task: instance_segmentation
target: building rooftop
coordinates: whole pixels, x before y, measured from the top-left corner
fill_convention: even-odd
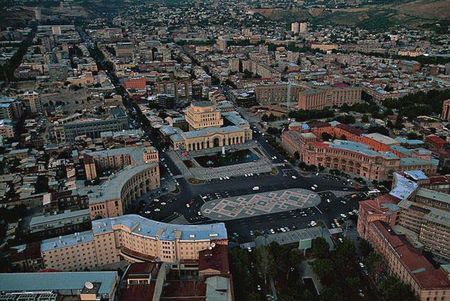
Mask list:
[[[421,188],[417,190],[416,196],[434,200],[439,202],[446,203],[450,204],[450,195],[445,193],[429,189],[425,188]]]
[[[41,243],[41,252],[45,252],[54,249],[65,248],[76,245],[80,243],[87,243],[93,241],[93,231],[86,231],[84,232],[76,233],[68,235],[62,236],[57,237],[44,240]]]
[[[146,170],[158,166],[158,163],[150,163],[136,166],[128,166],[123,169],[117,173],[110,176],[107,181],[106,181],[100,185],[86,187],[88,194],[90,204],[98,203],[113,199],[117,199],[121,198],[121,192],[123,187],[127,182],[130,179],[135,175]]]
[[[442,288],[446,288],[450,287],[450,281],[448,278],[446,273],[441,269],[435,269],[432,264],[401,236],[396,235],[394,231],[387,225],[379,221],[374,221],[373,225],[386,240],[401,263],[407,270],[408,272],[415,280],[422,289]]]
[[[418,184],[397,173],[394,173],[394,179],[391,191],[390,190],[389,195],[393,196],[401,200],[407,199],[418,187]]]
[[[387,159],[398,159],[398,157],[394,154],[390,152],[378,152],[371,149],[370,149],[368,145],[362,143],[344,140],[334,140],[333,142],[328,144],[330,147],[339,149],[343,149],[351,151],[360,153],[364,155],[375,157],[380,156],[378,157],[383,157]]]
[[[117,217],[92,221],[92,231],[94,235],[106,232],[111,232],[115,226],[121,225],[127,227],[134,233],[153,238],[158,238],[164,240],[173,240],[178,239],[187,241],[192,240],[214,240],[227,239],[227,233],[224,223],[220,223],[196,225],[168,224],[148,219],[138,215],[130,214]]]
[[[97,294],[109,294],[114,291],[118,278],[117,272],[109,271],[101,271],[97,272],[51,272],[29,273],[4,273],[0,274],[0,292],[22,292],[27,291],[31,292],[46,291],[73,291],[78,292],[82,290],[86,282],[97,283],[101,283]]]
[[[364,136],[379,142],[388,145],[398,145],[399,143],[398,141],[394,139],[387,136],[383,135],[379,133],[372,133],[363,135]]]
[[[42,226],[46,225],[49,227],[59,227],[69,223],[76,222],[80,219],[89,218],[89,209],[83,209],[81,210],[72,211],[68,210],[63,213],[59,214],[44,215],[36,216],[32,217],[29,225],[31,229]]]

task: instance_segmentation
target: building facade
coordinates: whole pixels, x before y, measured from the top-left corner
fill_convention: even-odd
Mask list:
[[[336,85],[332,87],[326,87],[314,89],[307,89],[299,93],[298,98],[298,108],[305,110],[320,110],[329,107],[337,106],[339,107],[345,104],[352,105],[361,102],[362,91],[362,87],[352,87],[344,85]]]
[[[443,106],[441,116],[442,119],[445,120],[450,121],[450,99],[443,101]]]
[[[421,301],[429,301],[431,300],[450,301],[450,281],[446,272],[440,268],[434,268],[432,264],[422,255],[415,250],[403,237],[397,236],[391,228],[386,224],[380,221],[375,221],[369,225],[367,239],[378,253],[384,258],[390,273],[396,276],[403,282],[410,286]]]
[[[186,112],[186,119],[190,130],[186,132],[176,127],[162,127],[160,130],[163,136],[167,138],[174,149],[177,150],[195,151],[205,149],[240,144],[252,139],[252,131],[248,122],[244,119],[235,111],[227,112],[221,112],[213,102],[193,102]]]
[[[223,223],[203,225],[185,225],[167,224],[150,220],[137,215],[125,215],[119,217],[103,219],[92,221],[92,230],[59,237],[42,241],[41,246],[41,253],[45,267],[60,270],[79,270],[97,267],[116,262],[124,259],[130,262],[157,261],[171,263],[177,263],[185,261],[198,260],[200,252],[216,245],[227,245],[228,241],[225,227]]]

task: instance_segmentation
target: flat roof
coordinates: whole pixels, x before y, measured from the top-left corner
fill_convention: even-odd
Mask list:
[[[178,238],[178,234],[180,240],[192,241],[201,240],[214,240],[227,239],[227,233],[224,223],[202,224],[196,225],[171,224],[155,221],[138,215],[130,214],[117,217],[103,219],[92,221],[92,231],[95,235],[107,232],[113,232],[113,226],[123,225],[127,227],[134,233],[144,236],[154,238],[158,237],[162,240],[174,240]]]
[[[26,273],[0,273],[0,291],[5,292],[44,291],[58,291],[63,290],[67,291],[71,290],[77,292],[82,290],[86,282],[97,283],[101,283],[97,294],[109,294],[114,291],[115,288],[118,281],[118,274],[114,271],[99,271],[97,272],[48,272]]]
[[[400,142],[394,139],[387,136],[383,135],[379,133],[372,133],[363,135],[374,140],[387,145],[396,145],[400,143]]]
[[[65,248],[76,245],[80,243],[87,243],[93,241],[93,232],[91,230],[82,232],[63,236],[61,236],[44,240],[41,243],[41,252],[44,252],[55,249]]]
[[[117,173],[110,176],[105,182],[100,185],[90,187],[86,187],[86,189],[89,189],[90,193],[88,193],[89,201],[90,204],[100,203],[106,201],[106,200],[117,199],[121,197],[121,191],[123,187],[127,182],[130,178],[139,173],[151,168],[158,166],[158,163],[154,163],[144,164],[136,166],[129,166],[125,168]]]
[[[450,204],[450,195],[445,193],[434,190],[429,189],[425,188],[419,188],[416,194],[416,196],[418,196],[430,199],[441,202]]]
[[[70,211],[70,210],[63,212],[65,213],[57,214],[45,215],[35,216],[31,218],[30,223],[30,227],[35,227],[42,224],[48,224],[56,222],[61,222],[64,220],[71,220],[79,218],[85,216],[89,217],[89,209],[81,209],[83,210]]]
[[[377,156],[386,158],[387,159],[398,159],[398,157],[394,154],[390,152],[380,152],[370,149],[369,146],[363,143],[356,142],[344,140],[334,140],[333,142],[328,144],[330,147],[339,149],[343,149],[351,151],[360,153],[368,156],[377,157]]]

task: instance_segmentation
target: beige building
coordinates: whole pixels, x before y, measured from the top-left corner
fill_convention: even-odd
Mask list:
[[[163,135],[167,136],[175,150],[180,149],[190,151],[212,148],[245,143],[247,141],[252,139],[252,131],[248,122],[244,119],[235,111],[229,112],[220,112],[216,105],[211,102],[193,102],[186,112],[186,120],[189,125],[190,131],[185,132],[178,128],[174,127],[164,127],[160,129]],[[230,124],[225,126],[223,124]]]
[[[282,103],[290,101],[294,103],[297,102],[298,97],[303,88],[297,85],[290,83],[270,83],[256,86],[255,91],[256,101],[261,105],[277,103]]]
[[[449,242],[450,236],[450,195],[445,193],[424,188],[419,188],[407,199],[403,200],[398,204],[401,209],[398,224],[415,233],[416,237],[409,237],[423,245],[425,250],[430,252],[435,256],[446,261],[450,261],[450,246]]]
[[[170,263],[177,263],[199,259],[199,252],[207,249],[217,244],[227,245],[228,241],[225,227],[223,223],[203,225],[186,225],[168,224],[155,221],[136,215],[125,215],[119,217],[96,220],[92,222],[92,230],[45,240],[41,244],[41,253],[45,267],[64,271],[73,270],[82,270],[86,268],[93,268],[125,260],[130,262],[159,261]]]
[[[195,102],[191,104],[188,108],[185,115],[186,120],[189,125],[189,130],[196,130],[204,128],[213,127],[221,127],[223,124],[223,119],[219,110],[217,110],[215,105],[208,101],[204,101],[200,102]]]
[[[144,194],[160,187],[160,175],[158,162],[134,166],[130,166],[115,174],[102,184],[97,186],[89,187],[93,192],[88,195],[89,199],[89,208],[91,220],[100,217],[113,217],[122,215],[125,209],[136,199]]]
[[[154,162],[159,163],[159,156],[157,151],[154,147],[148,146],[146,147],[128,147],[85,153],[83,158],[86,176],[86,180],[92,180],[97,178],[98,174],[97,170],[115,170],[124,168],[125,166],[134,165],[145,164]]]
[[[332,87],[329,86],[321,88],[313,89],[308,89],[300,92],[298,98],[298,108],[305,110],[320,110],[326,107],[338,106],[339,107],[345,104],[350,105],[358,103],[362,101],[362,87],[351,87],[343,85],[337,85]]]

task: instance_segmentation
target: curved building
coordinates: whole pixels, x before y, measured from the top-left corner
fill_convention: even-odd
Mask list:
[[[125,260],[129,262],[157,261],[171,263],[187,262],[199,259],[199,252],[213,247],[217,244],[227,245],[228,241],[226,229],[223,223],[200,225],[185,225],[169,224],[155,221],[136,215],[124,215],[122,216],[92,221],[92,230],[45,240],[41,244],[41,253],[45,267],[60,270],[82,270],[86,268],[92,268]]]
[[[84,154],[84,164],[87,180],[98,179],[98,173],[103,170],[114,170],[121,169],[117,173],[113,174],[104,182],[100,185],[86,187],[89,200],[89,210],[91,219],[110,217],[122,215],[131,202],[146,193],[160,186],[159,161],[158,153],[154,147],[126,147],[122,148],[93,152],[88,152]]]
[[[120,216],[129,205],[134,200],[146,193],[160,186],[159,167],[159,163],[151,163],[132,167],[128,167],[116,174],[112,176],[100,186],[96,187],[95,191],[89,194],[89,209],[91,219]]]

